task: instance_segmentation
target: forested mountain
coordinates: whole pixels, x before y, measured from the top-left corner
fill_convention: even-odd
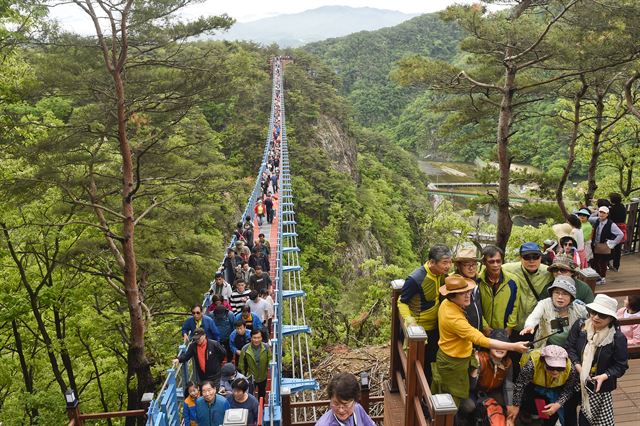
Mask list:
[[[458,44],[462,36],[462,31],[456,24],[444,22],[437,14],[424,14],[393,27],[370,32],[361,32],[338,38],[308,44],[303,48],[321,57],[332,68],[342,80],[342,90],[353,107],[355,118],[364,125],[371,126],[388,123],[400,114],[411,100],[422,91],[411,88],[404,88],[390,79],[389,74],[397,61],[408,55],[419,54],[450,61],[458,53]]]
[[[112,101],[117,95],[95,40],[62,33],[34,49],[7,49],[0,72],[2,149],[0,156],[0,265],[0,296],[3,345],[0,350],[0,418],[4,425],[64,424],[63,390],[76,388],[84,412],[117,411],[139,402],[139,389],[156,391],[180,341],[180,326],[192,303],[200,302],[223,255],[258,169],[267,130],[271,83],[267,59],[278,52],[250,44],[209,41],[166,46],[145,51],[141,48],[148,40],[130,40],[135,52],[128,58],[125,86],[127,115],[123,123],[133,161],[133,184],[124,188],[135,193],[128,199],[122,196],[123,176],[120,118]],[[386,318],[387,281],[405,272],[419,259],[445,224],[444,218],[430,211],[422,177],[409,155],[381,135],[361,129],[350,120],[348,103],[338,93],[335,74],[317,59],[300,50],[285,71],[285,97],[293,175],[309,309],[316,347],[333,342],[363,343],[387,338],[378,325]],[[132,204],[135,221],[135,302],[129,303],[123,254],[128,241],[121,205]],[[149,372],[149,383],[140,384],[136,370],[141,352]],[[367,319],[353,325],[352,319],[373,309]],[[141,326],[143,342],[132,332]],[[139,316],[132,319],[131,309],[139,309]]]
[[[391,10],[376,9],[369,7],[326,6],[293,14],[287,14],[285,10],[281,10],[282,14],[272,17],[249,22],[239,22],[233,25],[230,30],[215,37],[216,39],[233,40],[244,40],[267,44],[276,43],[281,47],[295,47],[308,43],[332,37],[338,37],[355,32],[376,30],[380,28],[396,25],[416,15],[413,15]]]

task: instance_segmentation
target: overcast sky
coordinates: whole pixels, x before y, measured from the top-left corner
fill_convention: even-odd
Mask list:
[[[246,22],[280,14],[290,14],[329,5],[341,5],[355,7],[369,7],[393,10],[409,13],[427,13],[441,10],[454,3],[472,3],[472,0],[344,0],[331,1],[327,0],[223,0],[207,0],[203,3],[189,7],[184,16],[215,15],[226,13],[240,22]],[[93,33],[93,27],[88,17],[81,12],[77,6],[69,4],[51,9],[50,15],[58,20],[65,29],[85,34]]]

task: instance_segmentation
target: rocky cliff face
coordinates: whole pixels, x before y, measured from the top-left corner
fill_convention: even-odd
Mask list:
[[[349,137],[341,123],[332,117],[321,115],[318,122],[314,143],[323,149],[334,165],[336,170],[349,174],[356,183],[360,184],[360,175],[357,166],[357,147],[355,141]]]

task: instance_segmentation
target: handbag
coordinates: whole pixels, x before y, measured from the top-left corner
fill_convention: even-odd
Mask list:
[[[606,244],[608,243],[596,243],[594,246],[594,252],[595,254],[606,255],[611,254],[611,248]]]

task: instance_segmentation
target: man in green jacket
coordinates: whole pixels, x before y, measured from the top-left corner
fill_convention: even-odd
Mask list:
[[[483,332],[488,336],[493,329],[505,329],[508,335],[517,324],[518,302],[518,289],[517,284],[509,273],[506,273],[503,269],[504,252],[498,247],[493,245],[488,245],[482,251],[482,262],[484,267],[477,279],[483,308]]]
[[[542,252],[538,244],[531,242],[527,242],[521,245],[519,252],[521,261],[509,263],[504,265],[503,269],[512,275],[518,287],[519,299],[519,306],[517,318],[517,324],[514,331],[518,333],[522,330],[526,319],[535,307],[538,301],[543,299],[542,295],[544,288],[554,280],[553,275],[547,270],[547,266],[541,264]]]
[[[262,340],[262,333],[260,329],[253,329],[251,332],[251,341],[243,347],[238,364],[238,370],[242,372],[246,377],[252,376],[258,389],[258,398],[266,396],[266,387],[268,375],[268,371],[271,355],[269,348]]]

